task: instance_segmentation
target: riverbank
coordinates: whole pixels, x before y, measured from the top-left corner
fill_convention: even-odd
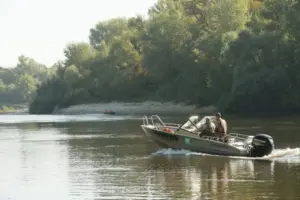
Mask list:
[[[2,104],[4,105],[0,105],[0,114],[19,114],[28,113],[28,105],[26,104]]]
[[[177,104],[169,102],[167,103],[156,102],[150,101],[139,103],[128,103],[118,102],[102,103],[88,104],[74,105],[67,108],[59,109],[54,112],[54,114],[96,114],[103,113],[107,109],[114,111],[117,114],[139,114],[143,115],[156,114],[188,114],[186,113],[193,114],[209,114],[214,112],[217,110],[215,106],[210,106],[198,108],[194,105]]]

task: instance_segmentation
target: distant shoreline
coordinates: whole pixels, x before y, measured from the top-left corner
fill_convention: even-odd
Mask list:
[[[26,104],[2,104],[0,107],[0,114],[27,114],[29,113],[28,109],[28,105]]]
[[[203,115],[210,115],[215,113],[219,111],[217,107],[213,105],[209,106],[202,107],[198,107],[195,105],[187,105],[183,103],[164,102],[152,101],[147,101],[143,102],[120,102],[98,103],[83,104],[73,105],[66,108],[57,109],[52,113],[47,115],[69,115],[92,114],[103,114],[106,109],[116,112],[116,115],[156,115],[154,114],[163,115]],[[227,113],[226,116],[228,117],[230,116],[236,118],[250,118],[275,118],[296,117],[300,117],[299,114],[274,113],[266,115],[260,113],[254,114],[241,114]],[[0,115],[25,115],[30,114],[28,109],[28,105],[24,104],[10,104],[9,107],[14,109],[8,110],[4,110],[0,111]]]
[[[106,109],[114,111],[117,114],[163,114],[161,113],[170,114],[198,114],[202,113],[205,114],[212,113],[216,111],[216,106],[210,106],[198,108],[194,105],[187,105],[178,103],[174,103],[170,102],[164,103],[152,101],[146,101],[148,102],[134,103],[136,102],[129,103],[119,102],[101,103],[85,104],[73,105],[66,108],[57,109],[53,114],[100,114],[104,113]]]
[[[46,115],[69,115],[92,114],[103,114],[106,109],[116,112],[116,115],[156,115],[154,114],[163,115],[213,115],[214,113],[219,111],[217,107],[212,105],[204,107],[198,107],[195,105],[188,105],[181,103],[166,102],[148,101],[143,102],[120,102],[98,103],[83,104],[73,105],[66,108],[57,109],[52,113]],[[295,117],[300,118],[299,114],[290,114],[280,113],[268,115],[258,114],[243,114],[223,113],[228,117],[249,119],[258,118],[264,119],[277,118],[284,118]],[[5,111],[1,111],[0,115],[30,115],[27,104],[11,104],[10,107],[14,108],[14,110]]]

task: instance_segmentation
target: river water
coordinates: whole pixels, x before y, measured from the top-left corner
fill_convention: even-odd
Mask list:
[[[234,132],[254,134],[261,132],[267,132],[272,135],[275,141],[276,151],[266,159],[252,159],[205,155],[184,150],[177,151],[157,147],[142,131],[140,127],[142,121],[140,116],[107,116],[101,115],[46,115],[42,116],[32,115],[0,115],[0,199],[34,200],[59,199],[169,199],[222,199],[226,200],[257,199],[300,199],[300,118],[260,119],[227,119],[230,130]],[[162,119],[170,122],[183,123],[187,117],[166,117]]]

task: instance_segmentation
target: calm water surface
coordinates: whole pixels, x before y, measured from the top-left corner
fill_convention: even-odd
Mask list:
[[[47,199],[168,199],[222,199],[226,200],[257,199],[300,199],[300,156],[299,152],[300,142],[300,120],[296,118],[286,118],[267,120],[258,119],[254,120],[227,120],[231,131],[236,132],[253,134],[266,131],[274,137],[276,148],[276,152],[264,160],[258,159],[235,158],[205,155],[184,150],[176,151],[169,149],[161,149],[145,136],[140,127],[141,117],[123,116],[85,115],[59,116],[0,115],[0,199],[34,200]],[[165,116],[165,121],[182,123],[186,118],[178,117],[169,118]]]

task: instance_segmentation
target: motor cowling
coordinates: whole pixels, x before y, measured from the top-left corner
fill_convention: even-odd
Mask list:
[[[253,157],[262,157],[270,154],[274,149],[274,143],[273,139],[270,135],[264,134],[258,134],[254,136],[251,144],[252,146],[250,153],[250,156]]]

